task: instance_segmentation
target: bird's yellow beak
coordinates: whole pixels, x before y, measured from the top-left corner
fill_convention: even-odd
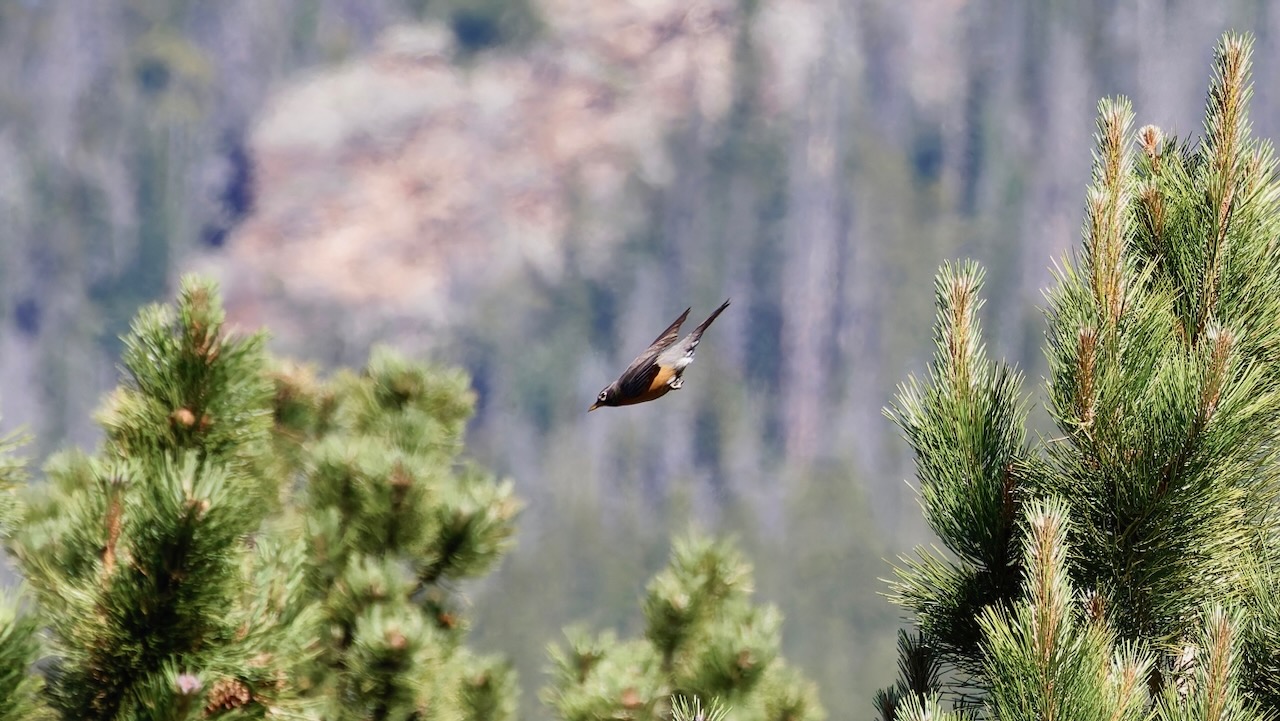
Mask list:
[[[595,410],[600,407],[599,403],[598,402],[594,402],[588,409],[588,413]]]

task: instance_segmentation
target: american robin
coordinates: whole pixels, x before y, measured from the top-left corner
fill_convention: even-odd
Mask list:
[[[618,406],[635,404],[653,400],[682,387],[684,371],[692,361],[702,334],[731,302],[727,300],[691,332],[677,342],[680,327],[687,317],[691,309],[687,309],[639,356],[628,367],[619,378],[603,389],[587,411],[591,411],[603,406]]]

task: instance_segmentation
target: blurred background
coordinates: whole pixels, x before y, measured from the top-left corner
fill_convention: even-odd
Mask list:
[[[986,331],[992,354],[1020,364],[1037,392],[1042,374],[1040,298],[1051,262],[1078,241],[1097,99],[1128,94],[1139,119],[1179,134],[1198,134],[1213,45],[1227,28],[1256,34],[1254,132],[1271,137],[1280,123],[1280,9],[1267,2],[960,0],[227,0],[5,0],[0,6],[0,403],[5,427],[27,426],[36,460],[62,445],[96,443],[93,409],[117,379],[118,338],[141,303],[169,298],[179,273],[198,270],[220,279],[232,320],[242,328],[269,327],[274,351],[330,367],[361,364],[375,342],[467,367],[479,394],[468,455],[514,480],[525,505],[516,550],[493,577],[469,589],[478,648],[506,653],[520,668],[524,718],[547,718],[537,699],[547,646],[569,622],[636,631],[642,585],[665,559],[671,534],[693,526],[737,536],[756,566],[759,595],[783,607],[785,655],[817,681],[832,718],[869,718],[871,690],[891,682],[896,611],[880,597],[891,559],[930,538],[909,485],[911,458],[881,410],[906,374],[922,370],[931,350],[932,278],[942,260],[972,256],[988,268]],[[709,332],[683,390],[654,404],[584,414],[594,395],[686,305],[698,321],[727,296],[734,304]]]

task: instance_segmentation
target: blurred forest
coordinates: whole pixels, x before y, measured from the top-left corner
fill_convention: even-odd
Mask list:
[[[14,0],[0,4],[0,365],[4,422],[32,430],[36,457],[68,442],[95,444],[94,403],[115,382],[120,337],[139,304],[169,295],[181,271],[198,268],[220,277],[232,321],[274,333],[273,350],[330,365],[359,365],[375,341],[468,368],[480,398],[467,448],[484,465],[512,478],[527,508],[517,524],[517,547],[495,575],[472,588],[477,646],[509,655],[521,672],[524,717],[547,718],[534,693],[545,677],[546,648],[571,621],[637,633],[636,599],[668,554],[671,535],[691,525],[736,534],[755,565],[759,595],[786,613],[785,655],[816,683],[834,719],[869,716],[869,696],[892,662],[896,611],[879,597],[887,559],[927,537],[910,487],[907,450],[881,412],[897,384],[929,356],[932,276],[943,259],[973,257],[985,265],[992,350],[1040,377],[1041,295],[1051,262],[1079,237],[1096,100],[1120,92],[1132,98],[1138,120],[1184,136],[1198,133],[1213,42],[1229,27],[1257,35],[1255,133],[1270,138],[1280,126],[1280,98],[1270,90],[1280,59],[1280,10],[1267,2],[897,0],[363,0],[101,0],[91,3]],[[594,394],[687,304],[701,317],[727,295],[735,303],[709,333],[682,391],[651,405],[584,414]]]

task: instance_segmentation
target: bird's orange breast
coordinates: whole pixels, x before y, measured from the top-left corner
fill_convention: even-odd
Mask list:
[[[646,391],[640,394],[618,400],[618,405],[631,405],[653,400],[662,396],[671,390],[670,383],[677,374],[676,369],[670,366],[659,366],[658,370]]]
[[[659,365],[658,372],[655,376],[648,389],[650,393],[656,392],[660,395],[670,390],[670,383],[676,374],[675,368],[671,366],[663,366]]]

